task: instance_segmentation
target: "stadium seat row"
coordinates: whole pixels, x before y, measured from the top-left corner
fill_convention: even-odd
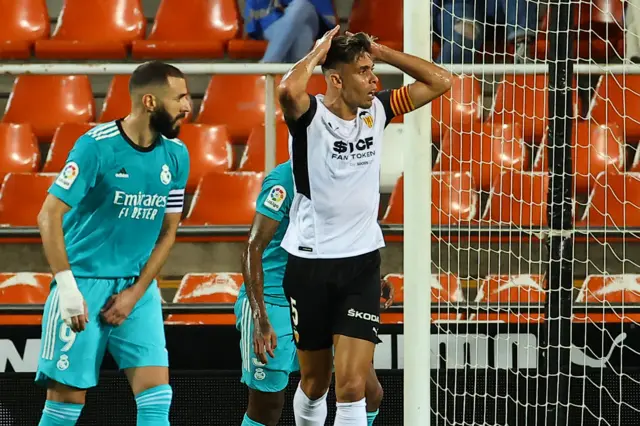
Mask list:
[[[526,227],[547,227],[547,221],[549,177],[547,173],[518,172],[510,170],[500,172],[493,182],[486,207],[480,212],[480,197],[475,188],[473,177],[467,172],[435,172],[432,177],[432,205],[431,220],[433,225],[449,226],[454,225],[466,226],[511,225]],[[260,190],[264,174],[252,172],[207,173],[199,181],[188,213],[181,226],[246,226],[251,224],[255,210],[255,201]],[[610,174],[602,173],[596,180],[583,216],[575,219],[576,227],[640,228],[640,173]],[[0,190],[0,226],[36,226],[38,213],[44,200],[48,188],[56,178],[56,173],[11,173],[6,175]],[[403,179],[401,176],[393,191],[382,223],[388,225],[398,225],[403,223],[404,212],[403,191]]]
[[[541,322],[545,317],[534,308],[530,311],[503,313],[469,313],[463,308],[459,311],[446,311],[451,305],[465,303],[465,289],[460,279],[453,273],[431,275],[430,279],[432,311],[443,310],[432,313],[432,321],[468,320],[518,322]],[[521,275],[491,275],[482,279],[473,302],[478,305],[491,304],[513,307],[520,305],[539,305],[545,302],[548,291],[545,276],[525,274]],[[213,303],[230,304],[235,303],[243,279],[241,273],[193,273],[184,276],[173,299],[173,303]],[[623,275],[588,275],[584,281],[574,302],[604,306],[611,304],[640,305],[640,275]],[[52,275],[45,273],[24,273],[0,273],[0,303],[13,304],[44,304],[48,295]],[[235,320],[232,314],[213,315],[201,314],[168,315],[166,322],[172,324],[222,324],[233,325]],[[602,313],[579,313],[574,315],[574,321],[609,322],[640,322],[640,314],[620,315],[603,309]],[[404,282],[402,274],[388,274],[385,278],[394,288],[394,305],[404,304]],[[40,324],[41,318],[36,316],[12,315],[0,317],[0,324]],[[381,320],[384,324],[403,323],[403,313],[383,313]]]
[[[486,121],[482,117],[482,92],[479,81],[473,77],[464,75],[455,78],[451,90],[433,103],[432,133],[434,141],[439,142],[448,129],[464,132],[482,132],[482,121],[497,124],[518,124],[522,130],[522,137],[527,143],[542,144],[548,127],[548,78],[543,75],[523,75],[507,76],[497,86],[493,104]],[[65,122],[90,122],[96,119],[95,102],[88,76],[23,75],[16,78],[2,121],[13,123],[30,122],[39,142],[49,142],[58,126]],[[226,124],[233,142],[243,144],[254,127],[263,123],[265,106],[264,77],[251,75],[215,75],[210,80],[195,122],[207,124]],[[621,135],[621,140],[632,143],[640,142],[640,109],[634,107],[640,100],[640,76],[611,75],[599,78],[594,95],[588,102],[587,118],[612,128],[616,125],[621,129],[615,131],[614,136]],[[130,110],[130,100],[128,92],[128,76],[115,76],[108,90],[98,122],[104,122],[125,116]],[[323,93],[326,89],[324,78],[318,74],[311,79],[307,90],[312,94]],[[582,116],[583,102],[580,97],[574,95],[573,116]],[[277,116],[281,118],[280,108],[276,104]],[[393,122],[402,121],[401,116]]]

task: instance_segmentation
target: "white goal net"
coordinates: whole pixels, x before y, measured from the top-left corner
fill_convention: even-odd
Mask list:
[[[433,8],[436,38],[432,55],[446,65],[466,63],[464,74],[457,74],[451,91],[433,104],[432,253],[431,401],[432,425],[636,425],[640,418],[640,244],[640,149],[640,67],[629,64],[640,60],[640,2],[611,0],[573,1],[562,6],[517,0],[440,1]],[[384,222],[391,225],[401,219],[401,182],[392,195]],[[568,66],[567,55],[577,58],[577,66]],[[489,64],[505,64],[500,72]]]

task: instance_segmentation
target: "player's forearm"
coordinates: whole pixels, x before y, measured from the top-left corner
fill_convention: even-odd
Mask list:
[[[65,246],[63,229],[62,224],[63,219],[62,215],[44,211],[38,215],[38,224],[44,249],[45,255],[50,266],[52,273],[55,275],[62,271],[70,270],[70,266]]]
[[[310,53],[294,65],[290,71],[284,75],[278,87],[278,94],[279,98],[295,98],[305,94],[307,89],[307,85],[312,75],[314,70],[322,58],[323,53],[317,49],[313,49]]]
[[[436,65],[418,57],[383,46],[381,46],[378,59],[397,68],[416,80],[428,86],[435,92],[441,94],[447,91],[451,87],[452,77],[451,73],[444,69]]]
[[[142,296],[150,285],[160,272],[168,257],[175,241],[176,232],[172,230],[162,233],[155,246],[147,262],[142,270],[138,279],[132,288],[138,294],[138,298]]]
[[[267,317],[264,299],[264,280],[262,260],[263,250],[248,243],[246,250],[243,252],[242,265],[242,271],[245,284],[245,288],[247,295],[254,317],[263,318]]]

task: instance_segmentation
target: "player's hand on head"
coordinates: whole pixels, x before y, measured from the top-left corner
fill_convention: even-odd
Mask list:
[[[256,318],[254,321],[254,334],[253,338],[254,342],[254,352],[257,356],[260,362],[264,364],[268,363],[267,353],[271,358],[275,358],[275,350],[277,346],[277,336],[268,319],[264,318]]]
[[[395,291],[393,286],[390,282],[383,278],[381,280],[381,297],[385,300],[382,308],[386,310],[391,306],[394,300]],[[385,290],[386,292],[388,294],[385,294]]]
[[[122,324],[130,314],[138,300],[139,299],[137,295],[132,289],[134,287],[130,287],[117,294],[111,296],[107,301],[101,312],[102,318],[106,323],[114,326],[118,326]]]
[[[374,60],[379,59],[381,56],[381,51],[383,48],[383,46],[376,42],[377,38],[371,35],[367,34],[365,34],[368,39],[369,39],[370,45],[370,53],[373,61]],[[344,35],[350,36],[354,36],[354,34],[348,31]]]
[[[323,53],[319,64],[322,64],[326,58],[326,56],[331,46],[332,39],[338,34],[340,27],[338,24],[334,28],[328,31],[319,39],[315,42],[314,50]]]

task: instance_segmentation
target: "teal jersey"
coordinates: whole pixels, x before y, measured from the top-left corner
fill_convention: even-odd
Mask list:
[[[280,246],[289,224],[289,213],[294,193],[294,187],[291,163],[288,161],[275,167],[264,179],[261,190],[256,202],[256,212],[274,220],[280,223],[272,239],[264,251],[262,256],[264,285],[264,296],[265,302],[282,306],[288,306],[288,302],[285,296],[282,284],[288,257],[287,252]],[[246,296],[244,283],[240,290],[239,297]]]
[[[132,142],[123,131],[119,120],[97,126],[79,138],[70,153],[63,169],[48,192],[72,208],[63,218],[63,228],[65,245],[72,272],[78,277],[95,278],[114,278],[137,277],[146,263],[158,239],[165,213],[182,213],[185,188],[189,172],[190,162],[186,146],[179,140],[160,137],[148,148],[142,148]]]

